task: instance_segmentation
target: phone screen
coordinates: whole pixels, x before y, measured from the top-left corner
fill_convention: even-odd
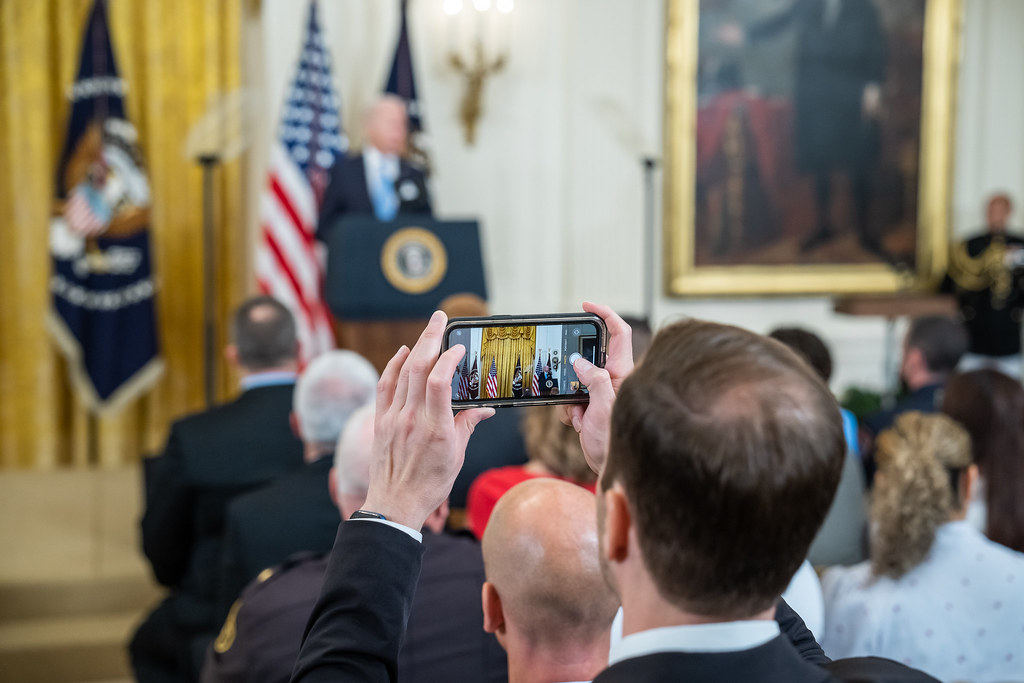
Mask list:
[[[603,366],[602,331],[594,321],[584,319],[533,325],[457,324],[448,331],[446,346],[462,345],[468,350],[452,379],[452,396],[454,401],[520,402],[531,399],[549,402],[552,398],[569,397],[586,400],[588,391],[576,375],[572,365],[578,356]]]

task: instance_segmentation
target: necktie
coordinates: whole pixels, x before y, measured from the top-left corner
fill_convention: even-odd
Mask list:
[[[398,208],[398,200],[394,186],[394,179],[389,176],[386,161],[382,159],[377,169],[373,200],[375,214],[380,221],[389,221],[395,218]]]

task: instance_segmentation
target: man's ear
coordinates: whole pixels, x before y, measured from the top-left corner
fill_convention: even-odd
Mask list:
[[[488,582],[483,582],[481,593],[482,608],[484,620],[483,627],[485,632],[495,634],[504,634],[505,630],[505,624],[503,611],[500,597],[494,586]]]
[[[238,353],[237,346],[233,343],[225,346],[224,351],[224,356],[230,365],[238,368]]]
[[[921,349],[914,347],[906,348],[904,355],[903,366],[904,373],[916,373],[927,369]]]
[[[615,485],[603,492],[605,512],[603,545],[606,560],[610,562],[621,562],[627,558],[629,550],[629,535],[631,527],[631,514],[627,499],[619,486]]]
[[[979,475],[979,471],[976,464],[971,464],[965,470],[961,478],[960,487],[961,485],[960,498],[961,505],[965,510],[970,502],[975,496],[977,492],[977,484]]]
[[[335,472],[335,468],[332,466],[329,471],[328,478],[328,487],[331,500],[335,507],[339,508],[339,513],[341,513],[341,505],[338,494]]]

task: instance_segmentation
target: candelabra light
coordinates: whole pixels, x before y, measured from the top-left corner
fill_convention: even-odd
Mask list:
[[[508,62],[508,16],[512,11],[515,0],[497,0],[492,4],[491,0],[471,0],[472,9],[463,13],[464,5],[463,0],[444,0],[443,9],[448,18],[448,41],[447,62],[464,80],[463,94],[459,108],[459,114],[467,144],[474,145],[476,138],[477,125],[483,110],[483,90],[488,77],[501,71]]]

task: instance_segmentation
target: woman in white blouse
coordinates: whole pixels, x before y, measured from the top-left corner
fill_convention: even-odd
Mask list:
[[[876,448],[878,467],[870,510],[871,530],[870,560],[852,567],[830,569],[823,578],[827,622],[821,644],[831,658],[870,655],[888,657],[922,670],[942,680],[979,683],[1024,680],[1024,555],[992,542],[964,520],[977,472],[971,461],[970,440],[965,431],[948,416],[913,412],[900,416],[892,428],[879,435]]]

